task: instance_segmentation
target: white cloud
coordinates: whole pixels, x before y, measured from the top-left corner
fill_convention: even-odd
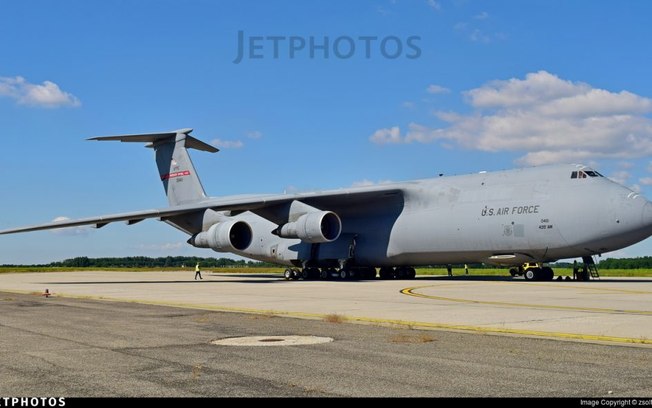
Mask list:
[[[628,172],[623,170],[622,171],[618,171],[610,175],[609,178],[610,179],[615,182],[621,184],[625,185],[631,176],[632,175]]]
[[[392,13],[389,10],[382,6],[378,6],[376,9],[377,13],[383,16],[387,16],[388,15]]]
[[[91,226],[79,226],[75,227],[70,227],[58,229],[50,230],[53,234],[61,236],[84,236],[88,235],[91,230]],[[70,218],[63,216],[58,216],[51,221],[56,222],[69,221]]]
[[[263,135],[263,133],[257,130],[253,130],[248,132],[247,131],[246,135],[248,138],[255,139],[260,139]]]
[[[393,183],[393,181],[389,180],[381,180],[377,182],[372,181],[367,179],[362,179],[364,180],[357,181],[352,183],[351,187],[366,187],[370,186],[388,184]]]
[[[427,0],[427,5],[432,9],[436,11],[440,11],[441,9],[441,5],[438,1],[434,0]]]
[[[453,29],[461,35],[465,36],[472,42],[488,44],[498,40],[504,40],[508,37],[505,33],[497,32],[487,28],[487,22],[490,17],[489,13],[484,11],[471,17],[471,19],[467,21],[460,21],[453,25]]]
[[[521,164],[534,165],[558,162],[577,162],[607,158],[628,159],[652,155],[652,120],[644,115],[652,111],[652,100],[626,91],[615,92],[594,88],[587,84],[567,81],[545,71],[526,74],[525,79],[512,79],[504,81],[493,81],[465,93],[466,100],[475,110],[469,114],[458,114],[454,112],[437,112],[436,116],[441,120],[448,123],[447,127],[433,128],[410,122],[406,135],[402,135],[398,127],[377,130],[369,139],[376,143],[451,142],[463,148],[493,152],[504,151],[527,152],[518,160]]]
[[[652,177],[644,177],[639,179],[639,183],[646,186],[652,186]]]
[[[475,28],[468,34],[468,38],[472,41],[474,42],[489,43],[492,41],[492,37],[481,30],[476,28]]]
[[[301,190],[297,187],[293,185],[289,185],[283,190],[283,194],[293,194],[301,192]]]
[[[408,109],[413,109],[417,106],[416,105],[414,102],[410,101],[405,101],[401,103],[401,105],[402,107]]]
[[[375,184],[374,182],[367,179],[362,179],[364,180],[357,181],[352,183],[351,187],[364,187],[376,185]]]
[[[378,144],[385,144],[400,143],[404,142],[400,134],[400,128],[397,126],[390,128],[377,130],[370,138],[371,141]]]
[[[215,139],[211,141],[211,144],[216,147],[226,149],[238,148],[242,148],[245,144],[241,141],[237,140],[229,140]]]
[[[81,105],[79,99],[72,94],[62,91],[57,84],[50,81],[45,81],[41,84],[34,84],[27,82],[23,77],[18,76],[14,77],[0,77],[0,96],[8,97],[23,105],[54,108],[55,107],[68,106],[77,107]]]
[[[433,84],[432,84],[427,87],[426,91],[431,94],[443,94],[448,93],[451,91],[449,89],[439,85]]]

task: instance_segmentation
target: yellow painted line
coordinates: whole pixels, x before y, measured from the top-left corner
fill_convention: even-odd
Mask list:
[[[448,302],[487,305],[507,307],[527,308],[531,308],[553,310],[576,311],[597,313],[616,314],[641,315],[648,315],[652,316],[652,311],[602,308],[571,306],[536,304],[519,303],[496,301],[487,301],[429,295],[416,292],[416,290],[425,288],[436,287],[436,285],[428,285],[424,286],[411,287],[400,290],[401,294],[415,297]]]
[[[515,285],[521,285],[534,286],[553,289],[580,290],[585,290],[599,292],[615,292],[629,294],[643,294],[645,295],[652,294],[652,291],[648,291],[613,288],[605,288],[597,286],[593,286],[595,283],[582,282],[591,286],[589,286],[573,281],[556,281],[545,283],[537,283],[522,281],[471,281],[461,280],[456,283],[438,283],[429,286],[436,287],[463,286],[471,284]],[[567,282],[567,285],[562,284]]]
[[[442,323],[413,321],[367,317],[339,315],[344,322],[390,326],[397,326],[415,329],[456,331],[482,334],[505,335],[512,335],[576,341],[652,346],[652,339],[611,336],[576,333],[554,332],[509,328],[503,328],[483,326],[462,325]],[[95,300],[174,307],[188,309],[251,314],[298,318],[316,320],[324,320],[333,314],[314,313],[265,309],[199,304],[192,304],[180,302],[146,300],[134,299],[124,299],[99,296],[64,294],[56,294],[55,297]],[[12,290],[2,289],[2,292],[30,294],[37,294],[33,291]]]
[[[555,286],[556,282],[551,282],[551,284],[547,284],[527,283],[528,286],[535,286],[558,289],[573,289],[578,290],[578,289],[601,292],[614,292],[630,294],[652,294],[652,291],[631,290],[627,289],[609,288],[603,288],[595,286],[596,287],[590,286],[592,287],[581,285],[576,286],[572,281],[568,281],[572,286]],[[493,282],[498,283],[517,284],[522,282]]]

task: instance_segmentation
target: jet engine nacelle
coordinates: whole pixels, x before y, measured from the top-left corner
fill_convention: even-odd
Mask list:
[[[296,221],[285,224],[276,229],[274,233],[283,238],[298,238],[305,242],[312,243],[317,243],[332,242],[338,238],[342,230],[341,221],[338,215],[330,211],[316,211],[307,213],[299,217]]]
[[[252,230],[248,223],[240,220],[230,220],[217,223],[213,225],[206,231],[196,234],[189,239],[188,243],[196,247],[203,248],[209,248],[219,252],[229,252],[246,250],[252,242],[253,234]]]

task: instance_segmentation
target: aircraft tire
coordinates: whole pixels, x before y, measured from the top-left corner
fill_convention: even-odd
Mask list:
[[[320,277],[320,270],[317,268],[309,268],[308,272],[309,276],[309,279],[314,280],[319,279]]]
[[[554,278],[554,271],[549,267],[545,267],[541,269],[542,273],[542,280],[548,281],[552,281]]]
[[[339,279],[342,280],[347,280],[351,278],[351,273],[348,269],[344,268],[341,268],[339,272]]]
[[[290,268],[286,268],[283,275],[286,281],[287,280],[291,280],[293,276],[293,273],[291,269]]]
[[[379,275],[380,279],[386,280],[389,279],[393,279],[394,277],[394,273],[392,268],[390,267],[381,267],[380,270]]]
[[[365,269],[364,278],[367,279],[372,280],[376,278],[376,269],[373,267],[369,267]]]
[[[535,268],[531,268],[531,269],[526,270],[524,274],[525,280],[530,281],[540,280],[539,279],[540,273],[539,269]]]
[[[412,280],[410,279],[415,279],[416,275],[416,272],[415,268],[411,267],[408,267],[406,273],[406,278]]]

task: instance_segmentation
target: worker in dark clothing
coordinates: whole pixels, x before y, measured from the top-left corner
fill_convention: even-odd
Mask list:
[[[578,279],[578,274],[579,270],[577,260],[575,260],[573,264],[573,279],[576,280]]]

